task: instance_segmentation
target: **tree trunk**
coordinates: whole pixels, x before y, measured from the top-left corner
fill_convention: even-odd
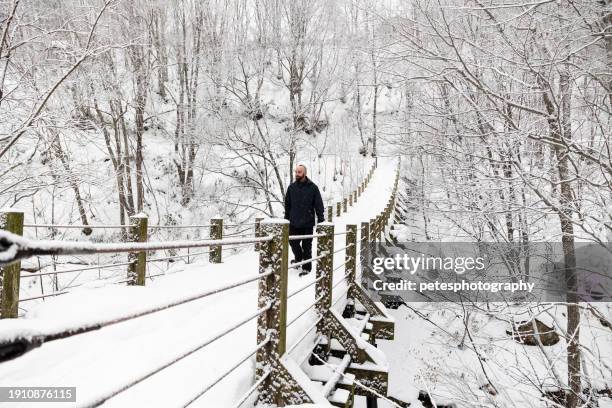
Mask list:
[[[563,66],[559,81],[560,111],[555,109],[555,105],[547,92],[543,93],[544,103],[549,114],[548,122],[551,132],[551,136],[554,141],[553,148],[559,180],[559,207],[557,211],[560,220],[565,268],[565,279],[567,286],[567,361],[569,390],[566,400],[566,408],[576,408],[581,400],[582,389],[581,384],[580,329],[580,310],[578,305],[574,230],[572,221],[574,210],[574,200],[571,185],[569,151],[565,146],[571,139],[571,101],[570,78],[568,73],[567,66]]]
[[[53,137],[52,147],[54,155],[60,160],[65,171],[66,171],[69,182],[74,194],[81,221],[84,226],[89,224],[80,191],[74,175],[70,167],[69,162],[63,149],[60,142],[60,137],[58,133],[55,133]],[[82,232],[86,235],[90,235],[92,232],[92,228],[83,228]]]

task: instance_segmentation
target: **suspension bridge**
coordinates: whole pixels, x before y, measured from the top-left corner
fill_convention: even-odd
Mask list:
[[[327,221],[317,225],[314,235],[289,236],[287,220],[257,218],[254,223],[225,224],[222,218],[211,219],[209,224],[160,226],[149,225],[146,215],[131,216],[129,225],[61,225],[24,223],[23,212],[5,210],[0,218],[1,312],[3,329],[0,338],[0,377],[9,385],[77,386],[77,402],[67,406],[213,406],[217,407],[284,406],[313,403],[325,406],[352,407],[357,396],[366,397],[368,407],[375,407],[380,400],[395,408],[409,405],[389,395],[389,368],[385,354],[376,348],[376,341],[394,339],[394,321],[382,303],[372,300],[360,284],[361,270],[367,263],[370,244],[391,239],[388,232],[402,206],[398,201],[399,162],[381,160],[380,166],[375,162],[355,190],[327,208]],[[89,242],[41,241],[22,237],[24,228],[112,228],[125,230],[125,242]],[[108,283],[97,287],[66,286],[55,292],[20,298],[20,286],[27,279],[120,269],[125,272],[97,279]],[[52,271],[24,272],[20,261],[56,256],[102,254],[127,255],[127,261],[102,263]],[[163,229],[209,229],[208,239],[152,241],[148,235],[153,231]],[[289,264],[289,240],[313,237],[316,250],[310,260]],[[40,302],[52,297],[55,301],[28,318],[19,318],[19,309],[31,302]],[[150,265],[178,259],[188,260],[186,266],[154,272]],[[307,262],[315,263],[315,272],[299,278],[296,269]],[[151,257],[154,252],[188,250],[187,254]],[[225,256],[233,247],[253,247],[235,256]],[[196,262],[206,255],[210,263]]]

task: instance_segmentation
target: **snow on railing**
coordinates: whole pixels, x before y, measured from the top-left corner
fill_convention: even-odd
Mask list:
[[[39,224],[37,223],[33,224],[27,223],[22,225],[23,227],[34,228],[46,228],[69,229],[112,229],[129,228],[131,225],[106,225],[74,224],[43,224],[45,223]]]
[[[121,243],[98,243],[70,241],[31,240],[6,231],[0,231],[0,266],[5,266],[28,257],[51,255],[82,255],[104,253],[131,253],[158,250],[164,250],[190,248],[215,247],[226,245],[260,243],[270,241],[273,237],[255,237],[224,239],[196,240],[187,240],[167,242],[143,242]]]

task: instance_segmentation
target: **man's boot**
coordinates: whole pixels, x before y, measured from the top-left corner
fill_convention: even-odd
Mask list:
[[[290,265],[290,269],[295,269],[299,274],[299,276],[302,276],[303,272],[303,267],[301,266],[293,267]],[[290,261],[290,264],[296,264],[294,263],[301,262],[294,259]]]

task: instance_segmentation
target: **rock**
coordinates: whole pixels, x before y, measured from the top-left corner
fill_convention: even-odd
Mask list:
[[[537,337],[538,335],[543,346],[551,346],[558,343],[560,339],[558,334],[554,330],[553,328],[548,326],[537,319],[535,319],[537,332],[534,332],[532,321],[524,322],[526,321],[520,322],[514,324],[511,331],[505,331],[508,335],[512,336],[514,340],[522,344],[527,345],[534,346],[538,345]]]
[[[546,404],[551,407],[565,406],[566,402],[566,398],[567,394],[564,390],[551,390],[543,393],[543,397],[547,400],[551,402],[551,404]],[[582,390],[582,394],[579,399],[579,406],[583,408],[595,408],[600,407],[596,396],[589,387]]]
[[[425,408],[435,408],[433,407],[442,408],[455,408],[455,405],[453,404],[446,405],[434,404],[429,394],[425,391],[421,390],[419,393],[418,399],[421,403],[421,405]]]
[[[493,396],[497,395],[497,391],[494,386],[493,386],[489,383],[485,383],[487,384],[482,385],[479,389]]]

